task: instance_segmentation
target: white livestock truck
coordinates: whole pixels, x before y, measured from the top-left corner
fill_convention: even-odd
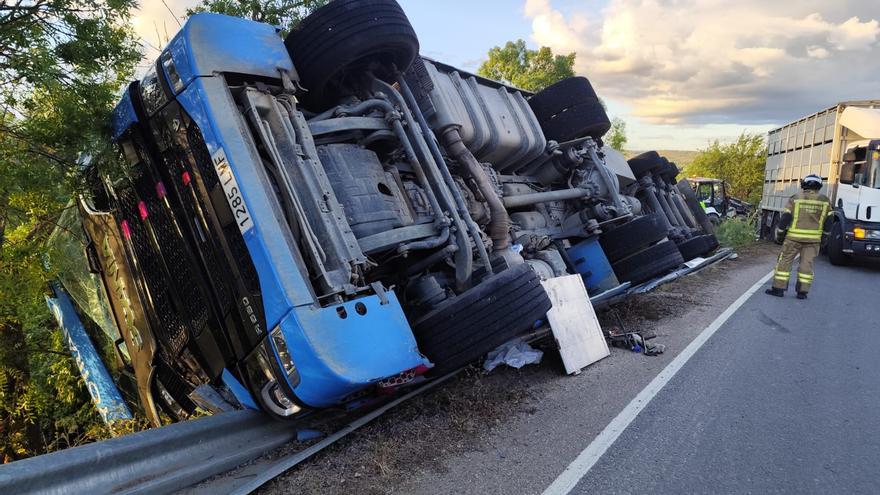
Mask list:
[[[769,132],[765,176],[761,206],[761,236],[780,242],[776,229],[788,198],[799,190],[801,178],[811,173],[819,175],[823,181],[822,192],[830,198],[834,209],[825,224],[822,246],[833,264],[842,264],[854,257],[880,256],[880,100],[842,102]]]

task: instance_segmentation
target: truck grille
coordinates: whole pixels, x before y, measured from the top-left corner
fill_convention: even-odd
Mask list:
[[[227,242],[232,255],[238,266],[242,281],[250,293],[257,299],[260,292],[259,281],[248,251],[237,225],[233,222],[223,228],[223,234]],[[195,123],[189,123],[187,130],[187,139],[197,167],[206,190],[211,191],[215,187],[219,187],[219,180],[214,169],[212,160],[202,135]],[[228,207],[227,205],[214,205],[219,208]],[[261,303],[256,307],[262,307]]]
[[[130,240],[138,266],[147,288],[159,325],[155,330],[157,339],[161,342],[159,352],[167,361],[172,362],[189,340],[185,325],[180,319],[173,303],[168,279],[166,278],[159,253],[154,250],[140,216],[136,192],[130,186],[118,189],[119,212],[127,223],[131,234]]]
[[[196,275],[192,272],[191,261],[187,253],[183,240],[171,214],[156,194],[156,185],[145,176],[136,181],[136,187],[140,197],[146,204],[149,214],[148,221],[153,230],[170,279],[177,294],[175,301],[181,306],[184,318],[197,335],[204,330],[208,322],[207,304],[196,282]]]

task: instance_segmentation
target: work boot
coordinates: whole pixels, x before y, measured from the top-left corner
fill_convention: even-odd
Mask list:
[[[796,299],[800,299],[802,300],[807,299],[807,293],[805,292],[798,292],[796,297],[798,298]]]
[[[784,297],[784,292],[786,292],[782,289],[776,288],[768,288],[765,292],[766,294],[778,297]]]

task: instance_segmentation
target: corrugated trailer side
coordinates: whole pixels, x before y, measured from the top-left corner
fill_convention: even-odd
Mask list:
[[[880,100],[861,100],[843,102],[768,132],[764,183],[761,204],[761,237],[782,241],[776,237],[775,226],[789,197],[799,190],[800,179],[811,173],[819,175],[824,183],[823,191],[836,204],[840,164],[848,142],[874,136],[859,136],[841,125],[841,116],[847,107],[880,109]]]
[[[832,161],[832,156],[839,155],[839,147],[835,146],[835,137],[837,133],[837,116],[842,104],[828,108],[769,132],[767,144],[767,156],[763,192],[761,204],[763,209],[778,212],[783,209],[788,198],[799,190],[799,180],[806,175],[812,173],[819,175],[827,185],[830,175],[834,174],[836,180],[836,170],[832,171],[832,162],[838,163],[840,159]]]

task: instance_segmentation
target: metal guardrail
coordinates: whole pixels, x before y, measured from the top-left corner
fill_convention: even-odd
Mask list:
[[[262,414],[251,411],[235,411],[176,424],[31,458],[0,466],[0,494],[38,493],[43,494],[155,494],[170,493],[236,467],[296,438],[296,426],[272,420]]]
[[[299,423],[274,421],[265,415],[254,411],[235,411],[184,422],[18,461],[0,467],[0,494],[100,495],[105,494],[165,494],[185,490],[191,493],[226,493],[247,494],[398,405],[448,380],[457,374],[458,370],[428,382],[358,417],[339,430],[316,443],[279,459],[263,458],[233,477],[220,477],[198,486],[193,486],[215,475],[230,471],[285,444],[296,440]]]

